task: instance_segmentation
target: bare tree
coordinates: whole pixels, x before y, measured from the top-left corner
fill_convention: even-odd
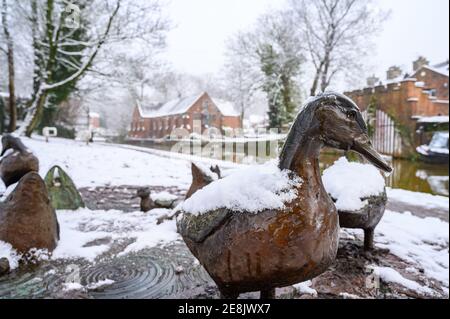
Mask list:
[[[271,127],[280,127],[290,122],[297,106],[298,88],[297,78],[300,74],[301,66],[304,61],[302,46],[292,29],[291,15],[285,12],[278,11],[260,16],[253,30],[239,33],[233,38],[228,49],[229,62],[227,75],[230,83],[234,82],[236,96],[242,111],[249,106],[248,102],[257,90],[265,91],[267,97]]]
[[[241,124],[242,126],[247,110],[252,106],[252,101],[256,93],[261,88],[262,76],[258,63],[256,63],[255,59],[249,58],[249,55],[255,54],[257,52],[249,52],[246,47],[247,42],[242,40],[240,35],[237,35],[234,41],[230,42],[228,46],[226,61],[224,68],[224,79],[227,98],[235,103],[238,107],[241,118]]]
[[[298,23],[296,32],[299,32],[299,38],[305,43],[309,57],[314,69],[314,75],[309,95],[315,95],[319,87],[323,92],[327,89],[338,74],[346,72],[350,73],[361,68],[364,57],[367,52],[374,34],[380,29],[381,23],[387,16],[384,12],[375,11],[371,0],[317,0],[313,1],[299,0],[290,0],[291,9]]]
[[[109,67],[108,71],[115,68],[112,64],[98,62],[97,56],[102,61],[106,61],[107,54],[101,51],[113,51],[120,47],[123,51],[124,47],[129,49],[134,45],[133,41],[145,43],[149,46],[156,46],[164,42],[165,36],[163,31],[167,30],[167,20],[161,15],[161,4],[157,0],[143,1],[119,0],[96,0],[92,1],[80,0],[78,7],[67,1],[61,0],[47,0],[43,1],[31,0],[29,8],[23,10],[28,16],[30,21],[35,69],[33,77],[34,89],[32,102],[25,120],[18,133],[24,133],[29,136],[38,125],[49,97],[67,84],[77,81],[89,73],[96,73],[106,77],[110,76],[111,72],[102,72],[101,66]],[[57,71],[60,65],[73,72],[62,78]],[[80,39],[78,31],[84,28],[86,39]]]
[[[8,8],[7,1],[3,0],[1,10],[2,25],[5,38],[6,46],[6,50],[8,69],[8,85],[9,97],[8,101],[9,107],[9,131],[12,132],[16,129],[17,113],[16,103],[15,84],[15,78],[14,55],[14,48],[13,41],[8,22]]]

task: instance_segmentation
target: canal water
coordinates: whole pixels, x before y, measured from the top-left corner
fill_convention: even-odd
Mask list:
[[[390,187],[438,195],[449,196],[449,169],[448,165],[441,165],[429,164],[417,161],[387,158],[394,169],[393,173],[386,178],[386,184]],[[241,142],[237,143],[225,143],[221,142],[202,144],[202,156],[212,158],[248,164],[257,163],[263,163],[277,157],[282,144],[281,141],[265,141],[256,143]],[[175,148],[173,142],[156,143],[144,141],[140,141],[131,143],[135,145],[168,151],[181,151],[194,154],[194,144],[188,142],[182,143],[178,142]],[[339,157],[344,156],[344,153],[326,149],[322,152],[320,160],[321,168],[325,169],[334,163]]]

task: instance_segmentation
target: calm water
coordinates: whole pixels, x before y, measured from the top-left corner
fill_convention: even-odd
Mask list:
[[[437,195],[449,196],[449,167],[446,165],[436,165],[428,164],[418,161],[413,161],[397,159],[392,159],[390,163],[394,169],[393,173],[386,178],[388,187],[398,188]],[[238,163],[262,163],[277,156],[277,150],[281,146],[274,142],[259,142],[256,151],[248,148],[248,143],[235,143],[232,148],[228,143],[227,147],[223,147],[222,158],[213,155],[214,151],[214,147],[209,148],[202,155],[207,157],[211,157],[224,160],[231,160]],[[320,160],[321,167],[323,170],[335,162],[342,154],[327,151],[322,153]],[[173,148],[169,143],[155,144],[139,143],[135,145],[169,151]],[[257,153],[259,156],[248,155]],[[189,143],[186,143],[187,149],[189,149]],[[217,149],[220,149],[220,144],[217,144]]]

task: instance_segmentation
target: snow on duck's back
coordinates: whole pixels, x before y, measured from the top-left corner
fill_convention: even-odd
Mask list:
[[[258,165],[246,167],[238,170],[222,179],[216,181],[203,188],[195,193],[181,205],[180,210],[194,215],[201,214],[221,208],[229,209],[238,212],[249,212],[256,213],[268,209],[281,209],[285,207],[285,204],[290,202],[297,197],[296,187],[300,185],[302,181],[299,177],[290,177],[293,173],[286,171],[281,171],[278,167],[276,162],[272,161],[263,165]]]
[[[353,162],[349,162],[344,156],[323,172],[322,180],[326,190],[336,201],[335,205],[338,210],[349,211],[355,211],[364,207],[366,203],[360,199],[378,195],[384,192],[385,182],[384,178],[376,168],[371,165]]]

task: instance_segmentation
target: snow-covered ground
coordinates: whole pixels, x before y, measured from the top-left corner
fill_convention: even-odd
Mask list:
[[[73,179],[77,187],[93,187],[107,185],[122,185],[175,186],[181,189],[187,189],[191,183],[190,162],[179,153],[174,159],[166,152],[130,147],[92,144],[88,146],[82,143],[61,139],[53,139],[48,143],[38,138],[28,139],[24,138],[23,142],[40,158],[40,174],[44,176],[52,165],[58,164],[64,168]],[[157,218],[168,210],[155,210],[147,214],[139,212],[127,213],[120,211],[93,211],[86,208],[75,212],[69,211],[58,211],[57,216],[61,226],[61,240],[50,259],[83,258],[94,263],[112,248],[114,243],[123,243],[119,251],[113,251],[117,256],[162,244],[170,243],[182,239],[177,235],[175,221],[168,221],[160,225],[156,223]],[[449,282],[449,255],[448,251],[449,233],[449,224],[436,218],[419,218],[407,212],[386,211],[385,215],[376,230],[376,247],[389,249],[391,253],[410,264],[412,273],[422,271],[425,276],[440,283],[444,291],[448,292]],[[393,199],[428,208],[435,207],[448,210],[448,198],[388,188],[388,196]],[[383,280],[402,285],[421,294],[430,295],[431,288],[402,277],[395,268],[383,268],[373,265],[375,271]],[[7,244],[0,241],[0,258],[6,256],[13,267],[17,265],[15,251]],[[297,289],[313,292],[308,284],[298,285]],[[219,163],[229,169],[236,165],[228,163]]]

